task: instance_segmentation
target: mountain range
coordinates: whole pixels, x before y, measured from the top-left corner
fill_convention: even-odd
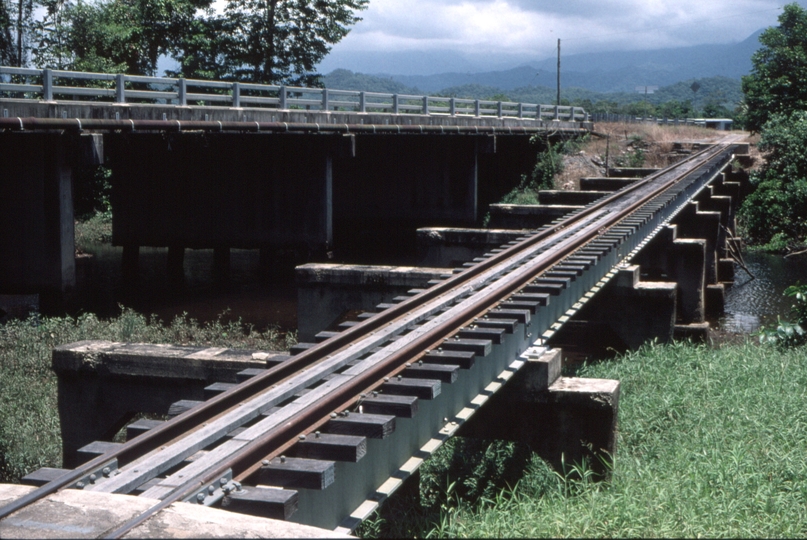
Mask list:
[[[751,70],[751,55],[759,48],[759,30],[741,42],[729,44],[715,44],[641,51],[616,51],[579,54],[561,57],[561,87],[585,89],[596,92],[636,92],[636,87],[653,86],[662,87],[688,80],[720,76],[738,80]],[[447,88],[479,85],[508,91],[533,86],[554,88],[556,84],[556,59],[550,58],[538,62],[524,63],[504,69],[471,72],[475,66],[491,65],[489,61],[481,64],[472,57],[449,51],[403,51],[394,53],[367,52],[351,54],[344,52],[328,58],[320,66],[321,72],[339,67],[356,71],[428,93],[440,92]],[[508,64],[508,58],[500,59],[502,65]],[[420,72],[412,72],[419,65]]]

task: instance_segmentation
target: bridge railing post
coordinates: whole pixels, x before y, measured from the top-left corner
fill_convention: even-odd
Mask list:
[[[45,102],[53,101],[53,74],[51,69],[44,69],[42,73],[43,93],[43,98]]]
[[[474,103],[475,111],[475,117],[480,117],[481,115],[481,107],[480,100],[476,99]]]
[[[557,105],[555,105],[554,108],[554,119],[555,121],[559,121],[560,117],[560,107]]]
[[[365,113],[366,111],[366,93],[362,90],[359,94],[359,109],[361,113]]]
[[[399,114],[399,95],[394,93],[393,98],[393,114]]]
[[[178,101],[180,106],[187,106],[187,82],[185,78],[180,78],[178,81]]]
[[[423,96],[423,114],[425,115],[429,115],[429,97],[427,96]]]
[[[329,92],[327,88],[323,88],[325,89],[322,89],[322,110],[324,111],[328,111],[329,109]]]
[[[456,113],[456,99],[452,97],[449,102],[450,115],[455,117]]]
[[[232,86],[232,104],[233,108],[240,108],[240,83],[234,82]]]
[[[287,94],[286,87],[282,85],[279,89],[279,107],[281,110],[285,110],[288,108],[287,105]]]
[[[126,103],[125,94],[125,76],[122,74],[118,74],[115,76],[116,84],[116,103]]]
[[[570,119],[568,119],[572,122],[576,121],[576,107],[573,106],[571,109],[570,114]]]
[[[502,101],[498,101],[497,106],[497,114],[498,118],[502,118],[503,116],[503,105]]]
[[[518,116],[519,118],[523,118],[524,112],[524,104],[520,102],[518,105]]]

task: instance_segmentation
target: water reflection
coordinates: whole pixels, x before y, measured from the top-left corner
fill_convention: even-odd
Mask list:
[[[751,279],[740,267],[736,269],[735,284],[726,290],[725,314],[719,321],[720,327],[728,332],[747,333],[755,331],[762,326],[775,323],[778,316],[788,318],[792,299],[783,296],[784,289],[797,282],[807,283],[807,262],[806,258],[785,259],[781,256],[765,254],[747,253],[745,259],[747,266],[756,279]]]

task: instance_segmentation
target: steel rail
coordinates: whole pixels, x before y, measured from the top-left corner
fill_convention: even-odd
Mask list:
[[[234,477],[246,478],[256,470],[262,460],[277,457],[300,433],[311,431],[325,422],[332,411],[347,408],[359,400],[361,392],[378,385],[385,376],[392,376],[432,348],[457,332],[459,328],[480,317],[506,298],[601,234],[602,229],[614,226],[689,175],[690,171],[686,171],[671,181],[656,187],[615,213],[604,215],[587,225],[585,232],[577,233],[561,247],[538,255],[534,261],[504,277],[452,310],[457,312],[402,348],[378,362],[346,384],[247,444],[228,458],[199,476],[191,478],[159,502],[110,533],[106,538],[119,538],[175,502],[191,496],[203,485],[215,480],[231,469]],[[705,165],[725,149],[711,149],[710,155],[703,160]]]
[[[662,171],[656,173],[594,203],[559,224],[544,230],[458,274],[453,276],[419,294],[384,311],[322,343],[207,401],[203,405],[188,411],[112,451],[96,458],[5,506],[0,509],[0,519],[75,482],[114,459],[118,459],[122,462],[131,461],[134,456],[142,455],[164,444],[196,429],[203,423],[304,368],[308,367],[386,324],[390,324],[414,306],[445,293],[498,264],[586,217],[614,201],[650,182],[662,174],[698,159],[711,150],[706,149]]]
[[[551,122],[546,122],[548,127],[514,126],[499,127],[493,126],[451,126],[427,125],[323,123],[238,121],[154,120],[123,120],[67,118],[3,117],[0,121],[0,129],[15,132],[30,130],[109,131],[120,131],[126,133],[141,131],[192,132],[301,133],[376,134],[426,134],[503,135],[517,135],[545,133],[550,126],[555,127]],[[579,131],[588,131],[581,127]]]

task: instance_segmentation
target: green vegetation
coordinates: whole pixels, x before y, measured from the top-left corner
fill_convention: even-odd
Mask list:
[[[776,115],[788,115],[792,112],[807,109],[807,88],[803,83],[807,77],[807,10],[795,3],[785,5],[783,13],[779,17],[779,26],[769,28],[762,33],[759,39],[763,46],[752,56],[752,73],[741,80],[747,106],[746,128],[752,131],[762,131],[766,123]]]
[[[807,11],[795,3],[787,5],[779,19],[779,26],[766,29],[760,37],[763,47],[752,57],[753,69],[752,74],[743,78],[743,88],[746,98],[745,123],[748,129],[762,132],[758,149],[767,154],[764,166],[750,177],[755,190],[744,202],[740,214],[743,227],[751,242],[766,250],[782,252],[801,247],[807,239],[807,177],[807,124],[807,92],[802,81],[807,75]]]
[[[276,350],[285,350],[295,342],[292,335],[283,335],[272,329],[261,332],[238,321],[225,323],[220,320],[202,324],[184,315],[165,325],[154,317],[149,318],[125,308],[120,316],[107,320],[99,320],[94,314],[85,314],[75,319],[68,317],[41,318],[33,316],[27,320],[12,320],[0,326],[0,483],[18,482],[21,477],[43,466],[59,467],[61,459],[61,443],[58,418],[56,377],[51,368],[51,351],[54,346],[89,339],[119,341]]]
[[[519,185],[504,196],[500,202],[504,204],[538,204],[537,191],[543,189],[554,189],[554,180],[563,170],[563,155],[578,152],[582,141],[576,139],[568,139],[554,145],[548,140],[542,142],[543,151],[538,152],[536,163],[529,175],[522,175]],[[532,143],[536,143],[540,140],[533,136]]]
[[[420,492],[399,503],[393,501],[361,531],[367,536],[496,537],[799,537],[807,534],[807,483],[807,448],[805,396],[807,385],[807,351],[801,348],[782,350],[745,343],[717,349],[683,343],[665,346],[651,345],[613,360],[583,367],[577,375],[621,380],[618,451],[610,481],[594,482],[590,468],[570,465],[566,475],[558,475],[537,457],[524,458],[519,448],[498,443],[492,447],[456,443],[442,448],[421,480]],[[455,495],[480,471],[493,470],[493,480],[467,498]],[[517,482],[507,471],[516,470],[526,462],[526,474]],[[440,498],[428,492],[440,485]],[[512,488],[487,489],[508,482]],[[459,472],[452,464],[467,463]]]
[[[807,285],[796,284],[788,287],[784,292],[785,296],[793,297],[794,303],[791,307],[792,321],[784,321],[780,318],[776,327],[762,329],[759,333],[760,342],[764,344],[771,344],[782,347],[792,347],[807,344]]]
[[[318,84],[319,76],[313,69],[359,19],[355,14],[367,7],[368,0],[324,0],[313,2],[302,0],[226,0],[222,12],[213,10],[213,0],[102,0],[95,2],[76,0],[23,0],[8,3],[4,0],[0,2],[0,57],[4,64],[24,66],[32,62],[35,66],[98,72],[155,75],[157,70],[157,59],[164,55],[171,55],[180,63],[180,69],[171,75],[193,78],[208,78],[269,83]],[[43,19],[34,18],[33,13],[42,13]]]
[[[755,189],[744,201],[740,211],[740,218],[746,235],[752,243],[760,245],[762,249],[782,252],[798,248],[807,240],[807,187],[807,112],[797,111],[788,116],[776,114],[766,123],[758,146],[759,150],[766,153],[766,162],[762,169],[751,174],[751,182]]]

